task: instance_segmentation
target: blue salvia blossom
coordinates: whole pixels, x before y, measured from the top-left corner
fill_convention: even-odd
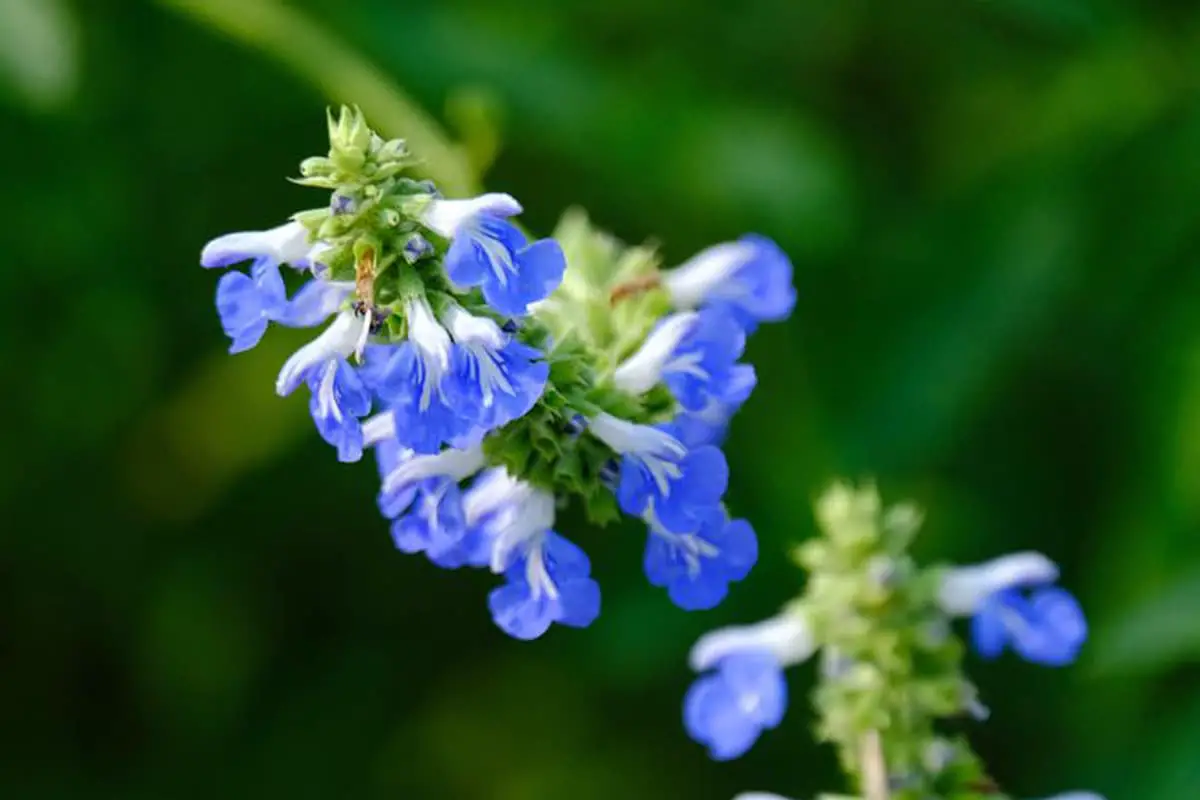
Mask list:
[[[368,414],[371,408],[370,393],[358,374],[348,363],[347,358],[361,348],[369,321],[348,310],[340,312],[323,333],[299,349],[286,361],[277,378],[276,391],[281,396],[287,396],[302,383],[307,383],[311,391],[310,412],[320,435],[338,450],[339,461],[356,462],[362,455],[362,436],[360,419]]]
[[[1052,586],[1058,576],[1058,568],[1040,553],[1017,553],[983,565],[959,568],[946,575],[941,591],[941,602],[948,613],[971,616],[971,638],[976,650],[985,658],[996,658],[1008,646],[1027,661],[1048,666],[1063,666],[1074,661],[1087,636],[1087,624],[1081,608],[1075,598],[1063,588]]]
[[[575,627],[586,627],[598,616],[600,608],[599,585],[590,576],[590,562],[582,550],[552,529],[555,513],[555,500],[552,495],[516,480],[503,478],[480,489],[504,496],[486,523],[492,571],[504,576],[506,583],[489,594],[488,605],[496,624],[507,633],[519,639],[532,639],[540,636],[554,623]]]
[[[528,413],[543,393],[549,374],[549,366],[541,352],[520,342],[490,319],[472,315],[458,307],[452,307],[446,314],[447,327],[456,345],[451,357],[451,369],[454,379],[453,401],[477,414],[476,427],[483,432],[498,428]]]
[[[712,758],[721,761],[736,758],[748,751],[762,732],[777,726],[783,718],[787,702],[787,688],[783,673],[785,668],[805,661],[816,651],[813,637],[803,616],[785,613],[754,625],[727,628],[712,632],[699,639],[688,657],[693,669],[703,673],[689,690],[684,701],[684,725],[690,737],[707,747]]]
[[[708,748],[711,756],[719,760],[736,758],[749,749],[762,731],[775,727],[782,717],[787,695],[781,683],[783,669],[809,659],[817,648],[802,610],[792,609],[755,625],[721,628],[698,639],[688,659],[693,670],[704,673],[691,688],[684,702],[684,723],[689,736]],[[994,615],[993,603],[1021,586],[1047,584],[1057,579],[1058,569],[1046,556],[1035,552],[1018,552],[975,565],[947,569],[941,574],[937,598],[938,605],[948,617]],[[1086,635],[1086,626],[1075,604],[1062,621],[1042,618],[989,619],[981,625],[994,626],[983,634],[986,642],[1009,641],[1026,659],[1056,665],[1074,658]],[[845,668],[836,653],[824,652],[823,669],[837,671]],[[981,718],[987,713],[971,695],[963,702]]]
[[[719,244],[703,250],[678,267],[663,272],[661,281],[675,306],[684,310],[705,305],[724,308],[734,315],[748,332],[752,332],[760,322],[777,322],[789,317],[797,298],[792,283],[792,267],[789,259],[776,244],[762,236],[748,234],[737,241]]]
[[[652,508],[645,516],[648,532],[644,561],[645,574],[652,585],[666,588],[670,599],[679,607],[689,610],[709,609],[718,605],[727,594],[729,583],[743,580],[757,561],[758,545],[754,530],[745,519],[730,520],[723,507],[708,508],[697,515],[692,532],[676,533],[667,530],[659,524]]]
[[[217,237],[202,248],[201,265],[229,269],[218,282],[215,305],[232,352],[241,352],[258,344],[270,325],[322,329],[284,362],[275,381],[281,397],[309,387],[309,412],[320,436],[334,448],[339,461],[356,461],[373,448],[380,479],[377,504],[399,551],[421,555],[442,568],[485,568],[503,579],[487,602],[497,626],[518,639],[540,637],[552,625],[584,627],[599,614],[600,593],[585,552],[554,529],[555,511],[569,492],[587,499],[589,516],[607,522],[617,509],[643,520],[647,527],[644,567],[649,580],[685,609],[713,608],[756,562],[758,545],[750,524],[731,515],[723,502],[730,470],[719,447],[731,418],[748,398],[757,379],[749,364],[740,363],[747,334],[758,322],[782,319],[794,303],[790,265],[777,247],[754,237],[717,246],[660,278],[650,261],[635,279],[646,286],[663,286],[678,310],[652,325],[659,306],[636,306],[634,330],[653,329],[633,355],[610,372],[614,350],[627,347],[612,331],[592,336],[592,322],[613,311],[606,292],[578,293],[579,284],[559,292],[567,267],[563,247],[553,239],[529,240],[514,223],[522,205],[508,193],[446,199],[427,181],[415,181],[403,173],[413,163],[402,141],[388,142],[370,132],[362,115],[353,108],[329,119],[330,156],[306,159],[297,182],[329,192],[319,207],[267,231],[241,231]],[[630,276],[612,262],[584,265],[582,272],[614,285]],[[306,280],[289,297],[282,270],[286,266]],[[610,248],[582,248],[603,262]]]
[[[432,200],[424,213],[423,222],[428,228],[451,241],[444,263],[449,280],[462,287],[479,287],[489,305],[497,311],[508,316],[524,316],[531,304],[545,299],[561,282],[567,265],[561,249],[553,240],[529,241],[508,219],[522,212],[522,206],[508,194],[492,193],[468,200]]]

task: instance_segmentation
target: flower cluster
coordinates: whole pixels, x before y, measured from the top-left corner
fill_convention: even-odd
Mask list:
[[[555,238],[530,240],[513,221],[523,207],[507,193],[446,200],[430,184],[407,176],[413,161],[402,140],[386,141],[370,130],[358,110],[346,108],[329,119],[330,153],[303,161],[298,183],[329,192],[329,202],[272,229],[222,235],[202,249],[202,266],[231,268],[217,285],[216,308],[234,353],[256,346],[269,325],[326,328],[286,360],[275,383],[280,396],[307,385],[313,424],[343,462],[355,462],[373,448],[381,482],[378,503],[398,550],[424,555],[438,567],[485,567],[503,578],[488,600],[496,625],[519,639],[536,638],[553,623],[585,627],[599,614],[600,594],[584,551],[554,530],[556,511],[568,499],[579,499],[592,522],[606,524],[624,513],[644,520],[648,533],[644,564],[648,579],[684,609],[713,608],[757,560],[757,540],[748,522],[731,517],[723,501],[729,472],[720,447],[727,424],[755,387],[755,370],[741,361],[746,337],[761,322],[783,320],[795,304],[790,262],[775,244],[756,236],[714,246],[674,269],[660,270],[652,250],[620,247],[577,215],[566,217]]]
[[[854,490],[839,484],[824,495],[816,507],[821,535],[797,550],[797,560],[809,573],[806,592],[772,618],[753,625],[720,629],[703,636],[690,651],[690,666],[700,674],[683,701],[686,732],[720,761],[745,754],[762,732],[780,724],[788,702],[784,670],[820,654],[820,681],[813,698],[819,714],[818,737],[835,745],[845,771],[857,777],[867,797],[885,796],[900,800],[940,797],[1003,798],[963,739],[947,739],[937,731],[937,720],[967,714],[981,720],[989,714],[961,670],[962,647],[952,632],[952,619],[968,617],[975,649],[986,658],[996,657],[1007,646],[1027,661],[1055,667],[1073,662],[1086,638],[1087,626],[1079,605],[1069,593],[1055,586],[1058,568],[1040,552],[1015,553],[976,566],[919,568],[907,553],[921,518],[912,506],[883,507],[874,489]],[[883,794],[869,791],[870,761],[875,761]],[[1098,799],[1092,794],[1060,795],[1060,800]],[[740,800],[766,800],[774,795],[749,794]]]

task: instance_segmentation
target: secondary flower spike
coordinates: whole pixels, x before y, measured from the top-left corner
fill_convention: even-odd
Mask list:
[[[591,522],[602,527],[629,513],[647,526],[642,566],[648,579],[682,609],[711,609],[751,571],[759,552],[753,527],[724,502],[731,475],[719,446],[759,377],[743,358],[748,330],[758,321],[785,317],[783,305],[764,306],[759,285],[787,278],[771,245],[759,240],[731,267],[677,270],[661,282],[658,259],[649,248],[627,247],[569,214],[556,237],[535,238],[518,226],[523,204],[505,191],[446,198],[434,183],[411,174],[419,159],[402,140],[386,140],[373,132],[358,109],[344,108],[328,115],[329,153],[303,160],[295,182],[320,192],[313,204],[276,226],[219,235],[202,248],[200,262],[206,268],[226,268],[216,284],[215,305],[232,353],[254,348],[273,326],[317,329],[280,367],[274,389],[283,398],[305,385],[312,423],[340,461],[356,461],[373,450],[379,479],[376,503],[394,548],[446,569],[479,568],[499,576],[486,604],[498,628],[517,639],[536,639],[552,627],[585,627],[600,614],[600,588],[580,536],[556,529],[557,510],[575,502]],[[653,289],[614,306],[611,299],[629,279]],[[719,283],[727,277],[752,291],[724,295]],[[688,306],[671,313],[669,293]]]
[[[682,699],[684,730],[717,760],[737,758],[782,721],[787,705],[786,669],[818,655],[818,685],[813,694],[819,739],[837,747],[839,760],[868,797],[885,792],[894,797],[986,797],[1007,800],[962,738],[946,739],[938,722],[950,718],[987,719],[979,691],[966,677],[962,667],[963,649],[955,639],[951,623],[955,617],[972,617],[972,637],[981,655],[992,656],[1008,645],[1029,660],[1058,665],[1073,659],[1087,632],[1080,606],[1063,590],[1052,586],[1059,570],[1045,555],[1034,552],[1015,553],[973,566],[920,568],[907,552],[921,524],[921,514],[909,504],[886,507],[873,487],[857,489],[839,483],[823,494],[814,508],[820,535],[808,538],[796,551],[796,562],[808,572],[804,592],[774,617],[754,625],[720,628],[700,638],[690,651],[689,666],[700,675]],[[1095,795],[1069,793],[1050,800],[1100,800]],[[776,797],[751,793],[739,797]]]

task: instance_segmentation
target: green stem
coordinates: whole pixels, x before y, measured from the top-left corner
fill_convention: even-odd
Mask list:
[[[276,0],[159,0],[160,4],[190,17],[234,39],[259,48],[311,83],[333,102],[357,105],[365,110],[374,127],[388,135],[406,138],[413,152],[421,154],[423,160],[415,169],[435,181],[448,196],[464,196],[480,193],[479,183],[465,152],[453,143],[435,120],[409,99],[378,69],[300,12]]]

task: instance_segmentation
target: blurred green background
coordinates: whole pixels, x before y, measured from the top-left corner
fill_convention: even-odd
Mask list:
[[[0,798],[349,798],[569,800],[660,798],[725,800],[741,789],[769,789],[803,799],[838,785],[831,752],[811,742],[805,696],[812,675],[796,671],[789,718],[741,761],[717,765],[684,736],[679,719],[688,644],[706,628],[767,616],[801,585],[785,552],[813,530],[808,501],[835,475],[877,477],[888,497],[912,496],[929,511],[922,556],[966,561],[1026,547],[1050,553],[1090,612],[1094,636],[1077,667],[1055,672],[1008,659],[971,666],[994,717],[967,728],[1006,790],[1025,798],[1081,786],[1136,800],[1200,797],[1200,7],[1192,0],[747,0],[738,4],[681,0],[352,0],[282,4],[274,0],[1,0],[0,15],[5,290],[0,294],[5,424],[0,472]],[[444,571],[395,551],[374,507],[374,465],[339,465],[310,427],[303,398],[276,399],[272,376],[306,332],[274,331],[255,352],[230,358],[211,304],[216,276],[196,266],[201,244],[223,231],[275,225],[315,196],[285,181],[303,157],[324,151],[324,105],[356,101],[387,134],[409,136],[452,190],[477,183],[521,197],[529,226],[545,233],[572,203],[630,242],[657,240],[668,263],[751,229],[775,237],[794,258],[800,301],[790,324],[761,329],[748,348],[761,380],[728,445],[734,510],[754,521],[762,541],[760,566],[718,611],[685,614],[644,583],[637,525],[599,533],[570,518],[561,527],[589,551],[606,596],[602,618],[588,631],[555,630],[534,644],[506,639],[487,617],[488,574]],[[459,145],[438,148],[425,113]]]

